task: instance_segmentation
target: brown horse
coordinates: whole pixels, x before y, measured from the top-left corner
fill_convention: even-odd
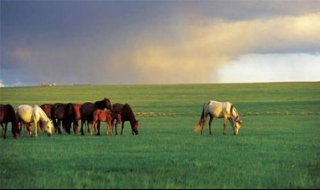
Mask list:
[[[106,108],[107,109],[112,110],[112,106],[111,101],[107,98],[102,99],[104,100],[96,101],[95,103],[87,102],[81,105],[80,109],[81,119],[81,130],[80,128],[81,135],[84,135],[83,128],[84,123],[92,123],[93,121],[93,114],[96,109],[102,109],[102,110]],[[97,126],[98,130],[97,135],[100,135],[100,121],[98,121]]]
[[[55,103],[52,107],[51,111],[51,115],[54,125],[56,133],[57,133],[61,134],[61,130],[60,127],[62,121],[62,126],[67,133],[70,134],[71,132],[71,124],[77,122],[77,117],[76,112],[72,103],[65,104],[61,103]]]
[[[127,104],[123,104],[117,103],[113,105],[113,111],[115,112],[119,112],[121,113],[122,125],[121,132],[121,136],[123,133],[124,125],[125,121],[129,121],[131,126],[132,131],[132,135],[138,135],[139,131],[139,126],[140,124],[138,120],[136,120],[135,115],[130,105],[126,103]],[[117,122],[115,125],[116,135],[117,133]],[[113,118],[112,123],[114,123],[115,119],[114,120]]]
[[[115,119],[121,123],[121,115],[120,113],[116,113],[111,111],[106,111],[101,109],[97,109],[94,111],[93,118],[93,123],[91,127],[90,134],[91,136],[92,134],[92,128],[94,128],[96,132],[96,136],[98,134],[98,130],[97,125],[99,121],[107,122],[106,133],[107,136],[109,131],[110,131],[111,135],[113,135],[113,131],[112,120]]]
[[[16,116],[15,111],[12,105],[8,104],[5,105],[1,104],[0,105],[0,124],[2,127],[2,132],[1,137],[6,138],[7,126],[8,123],[11,122],[12,128],[12,133],[14,138],[16,138],[18,137],[20,132],[17,119]]]

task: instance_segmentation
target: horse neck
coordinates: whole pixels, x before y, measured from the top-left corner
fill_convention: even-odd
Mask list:
[[[235,107],[234,106],[231,113],[233,118],[236,119],[238,116],[239,118],[239,115]]]
[[[40,110],[39,112],[40,118],[38,118],[42,121],[40,122],[47,122],[49,119],[47,115],[46,115],[44,111]]]
[[[97,109],[103,109],[107,108],[105,101],[106,100],[102,100],[100,101],[96,101],[94,104],[94,108]]]

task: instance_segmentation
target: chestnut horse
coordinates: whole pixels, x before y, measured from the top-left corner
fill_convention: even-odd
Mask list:
[[[107,122],[106,133],[107,136],[109,131],[110,131],[111,135],[113,135],[113,131],[112,120],[115,119],[119,122],[121,123],[121,115],[120,113],[116,113],[108,110],[109,111],[106,111],[101,109],[97,109],[94,111],[93,118],[93,123],[91,127],[90,134],[91,136],[92,134],[92,128],[94,128],[96,132],[96,136],[98,132],[97,125],[99,121]]]
[[[203,134],[203,130],[205,126],[207,116],[209,115],[210,116],[209,125],[209,133],[212,134],[212,128],[211,126],[213,118],[223,118],[223,133],[225,136],[226,132],[226,123],[228,119],[234,131],[234,135],[237,135],[239,130],[240,129],[242,125],[242,120],[241,122],[240,117],[235,107],[229,102],[221,102],[213,101],[211,100],[204,104],[202,110],[201,116],[199,121],[198,124],[194,127],[194,131],[201,131],[201,135]]]
[[[107,109],[112,110],[112,106],[111,101],[107,98],[102,99],[104,100],[96,101],[95,103],[87,102],[81,105],[80,109],[81,119],[81,130],[80,128],[81,135],[84,135],[83,128],[84,123],[87,122],[87,124],[93,122],[93,114],[96,109],[102,109],[102,110],[106,108]],[[100,135],[100,121],[98,121],[97,128],[98,130],[97,135]]]
[[[15,111],[12,105],[8,104],[5,105],[1,104],[0,105],[0,124],[2,127],[2,132],[1,137],[6,138],[7,126],[8,123],[11,122],[12,130],[13,137],[15,138],[19,135],[19,131],[18,122],[16,116]],[[3,125],[4,123],[4,127]]]
[[[115,112],[119,112],[121,113],[122,125],[121,132],[121,136],[123,133],[124,125],[125,121],[129,121],[131,126],[132,131],[132,135],[138,135],[139,131],[139,126],[140,124],[138,120],[136,120],[135,115],[130,105],[126,103],[127,104],[123,104],[117,103],[113,105],[113,111]],[[117,124],[119,123],[116,123],[115,125],[116,135],[117,133]],[[113,122],[117,119],[113,119],[112,123],[115,123]]]
[[[52,135],[52,130],[53,126],[50,120],[43,110],[37,105],[32,106],[28,105],[20,105],[17,110],[17,115],[18,121],[21,121],[27,124],[34,123],[35,134],[34,135],[36,138],[38,135],[38,122],[40,125],[40,129],[46,133],[47,133],[48,137]]]

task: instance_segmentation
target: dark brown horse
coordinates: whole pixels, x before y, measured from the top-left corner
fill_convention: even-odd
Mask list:
[[[113,105],[113,111],[115,112],[119,112],[121,113],[122,125],[121,132],[121,136],[123,133],[124,125],[125,121],[129,121],[131,126],[132,131],[132,135],[138,135],[139,127],[140,124],[138,120],[136,120],[135,115],[130,105],[126,103],[127,104],[123,104],[117,103]],[[115,125],[115,130],[117,135],[117,122]],[[114,120],[113,118],[112,123],[114,123],[115,119]]]
[[[5,105],[1,104],[0,105],[0,124],[2,127],[2,132],[1,137],[6,138],[7,126],[8,123],[11,122],[12,128],[12,133],[14,138],[16,138],[18,137],[20,132],[16,115],[15,111],[12,105],[8,104]]]
[[[93,118],[93,123],[90,131],[90,135],[92,135],[92,128],[94,128],[97,134],[98,131],[97,126],[98,122],[100,121],[107,122],[106,133],[107,136],[109,131],[110,131],[111,135],[113,135],[113,131],[112,120],[115,119],[119,122],[121,123],[121,115],[120,113],[116,113],[109,110],[107,111],[101,109],[97,109],[94,111]]]
[[[52,107],[51,111],[51,115],[54,125],[56,133],[62,134],[61,133],[61,128],[60,130],[61,123],[62,121],[62,126],[67,133],[70,134],[71,132],[71,124],[77,122],[78,122],[76,112],[72,103],[65,104],[61,103],[55,103]]]
[[[87,102],[81,105],[80,109],[81,119],[81,130],[80,128],[81,135],[84,135],[83,128],[84,122],[91,123],[93,122],[93,114],[96,109],[105,109],[105,108],[110,110],[114,109],[112,107],[111,101],[107,98],[102,99],[104,100],[96,101],[95,103]],[[99,120],[97,126],[98,130],[97,135],[100,135],[100,122]]]

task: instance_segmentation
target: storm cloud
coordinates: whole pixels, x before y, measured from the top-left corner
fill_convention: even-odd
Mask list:
[[[220,74],[213,77],[212,73],[224,69],[226,65],[232,65],[243,56],[248,54],[269,55],[275,54],[285,56],[295,54],[301,55],[312,54],[318,56],[320,36],[320,4],[314,1],[150,1],[18,1],[1,1],[1,74],[0,78],[4,84],[12,85],[16,84],[23,85],[46,83],[69,84],[151,84],[174,83],[198,83],[221,82]],[[300,64],[295,62],[295,66]]]

